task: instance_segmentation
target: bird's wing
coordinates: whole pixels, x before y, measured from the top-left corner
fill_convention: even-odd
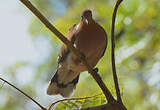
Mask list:
[[[69,58],[68,57],[70,54],[70,52],[66,45],[63,44],[60,50],[58,61],[58,67],[54,75],[51,80],[49,85],[47,89],[47,94],[49,95],[53,95],[60,94],[64,97],[66,97],[70,96],[73,90],[75,89],[79,79],[79,73],[74,71],[71,70],[73,69],[69,69],[68,66],[68,65],[72,65],[71,61],[68,62]],[[68,34],[67,35],[67,39],[72,42],[73,45],[75,40],[75,36],[74,34],[76,31],[75,27],[77,26],[75,25],[73,25],[69,30]]]
[[[59,54],[58,59],[58,65],[61,61],[62,63],[66,58],[70,51],[66,45],[64,44],[62,44]],[[76,24],[74,24],[69,30],[67,36],[67,40],[68,38],[69,42],[70,40],[73,45],[75,41]]]

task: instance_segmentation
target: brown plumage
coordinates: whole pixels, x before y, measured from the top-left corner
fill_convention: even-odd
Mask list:
[[[104,29],[98,24],[93,20],[91,11],[87,9],[83,10],[85,11],[82,11],[81,21],[79,25],[74,25],[70,28],[68,33],[67,36],[68,40],[72,42],[72,43],[75,47],[76,48],[84,54],[88,62],[92,67],[96,66],[96,65],[100,59],[104,54],[107,46],[107,35]],[[63,44],[60,50],[58,61],[58,66],[57,70],[50,83],[47,90],[47,94],[50,95],[54,95],[59,94],[63,96],[63,97],[67,97],[70,96],[73,90],[78,82],[79,76],[80,73],[87,70],[86,68],[78,58]]]

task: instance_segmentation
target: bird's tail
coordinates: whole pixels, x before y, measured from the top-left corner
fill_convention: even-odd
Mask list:
[[[65,71],[65,73],[61,73],[61,71],[57,70],[55,74],[52,78],[47,89],[47,94],[50,95],[55,95],[59,94],[63,96],[64,97],[69,97],[73,91],[75,89],[79,79],[79,74],[76,73],[70,70]]]

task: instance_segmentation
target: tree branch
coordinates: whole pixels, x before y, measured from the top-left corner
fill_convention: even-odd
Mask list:
[[[92,98],[96,97],[100,95],[102,95],[102,93],[100,94],[88,97],[80,98],[75,98],[65,99],[59,100],[53,103],[49,106],[48,110],[51,110],[52,106],[53,106],[58,103],[61,102],[73,100],[79,100]]]
[[[117,101],[118,102],[122,104],[122,99],[121,98],[119,86],[118,81],[116,70],[115,59],[115,54],[114,53],[115,49],[114,51],[115,47],[114,37],[115,23],[116,15],[118,8],[120,4],[123,0],[118,0],[115,6],[112,18],[112,22],[111,37],[111,53],[112,65],[112,69],[114,81],[116,91]]]
[[[45,108],[31,97],[27,94],[12,84],[6,80],[0,77],[0,80],[4,81],[6,83],[17,90],[30,99],[35,103],[43,110],[48,110]]]
[[[78,110],[126,110],[123,105],[122,105],[118,103],[108,103],[106,104],[93,107],[83,108]]]
[[[102,80],[98,73],[94,71],[90,65],[88,64],[87,60],[83,57],[82,53],[77,50],[72,44],[70,41],[69,42],[65,36],[64,38],[64,35],[59,32],[46,18],[33,6],[29,0],[20,0],[21,2],[35,14],[47,28],[57,36],[69,49],[79,58],[86,67],[88,70],[88,71],[96,81],[106,97],[106,98],[108,101],[109,102],[115,102],[115,100],[110,92]]]

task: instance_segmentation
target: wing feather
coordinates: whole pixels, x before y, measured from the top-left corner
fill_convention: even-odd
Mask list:
[[[58,58],[58,64],[64,61],[68,55],[70,51],[64,43],[61,47],[60,52]],[[74,24],[69,30],[67,36],[67,40],[68,38],[69,42],[70,40],[73,45],[75,41],[75,37],[76,27],[78,25]]]

